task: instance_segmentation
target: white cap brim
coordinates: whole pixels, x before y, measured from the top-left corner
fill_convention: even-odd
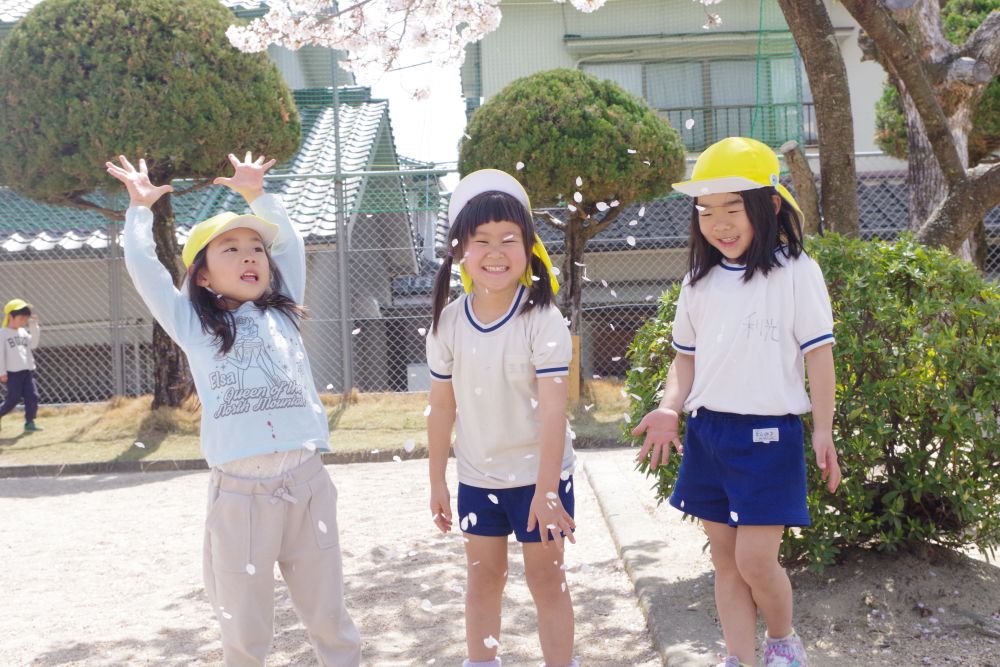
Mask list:
[[[527,193],[522,185],[512,176],[504,171],[493,169],[482,169],[469,174],[462,179],[456,187],[449,202],[448,215],[449,226],[453,225],[457,216],[467,203],[476,196],[485,192],[498,191],[512,196],[519,201],[530,211],[530,203]]]

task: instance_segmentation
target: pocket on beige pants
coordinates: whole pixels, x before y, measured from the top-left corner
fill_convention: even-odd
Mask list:
[[[338,546],[338,535],[336,519],[336,511],[337,491],[328,473],[324,471],[309,481],[311,495],[308,506],[312,529],[319,549],[327,549]]]
[[[251,560],[251,545],[252,525],[251,496],[219,490],[209,510],[206,521],[206,529],[209,537],[211,557],[213,568],[228,572],[245,572]]]

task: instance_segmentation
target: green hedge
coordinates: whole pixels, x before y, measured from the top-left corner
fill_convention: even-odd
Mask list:
[[[835,495],[822,485],[811,447],[809,416],[805,416],[811,527],[790,530],[782,546],[784,559],[805,561],[816,570],[834,562],[842,547],[862,546],[891,551],[929,543],[957,548],[973,545],[992,554],[1000,540],[1000,290],[981,276],[974,267],[942,250],[928,249],[908,235],[894,243],[871,243],[830,235],[808,241],[807,250],[822,266],[829,289],[835,318],[837,387],[834,435],[845,479]],[[627,390],[636,397],[625,434],[656,404],[672,357],[671,329],[679,287],[675,285],[662,296],[657,315],[640,329],[628,353],[632,368],[627,375]],[[658,497],[665,500],[673,488],[679,457],[673,457],[670,465],[656,472]]]

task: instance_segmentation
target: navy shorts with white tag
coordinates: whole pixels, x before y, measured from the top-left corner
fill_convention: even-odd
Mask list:
[[[763,416],[731,414],[699,408],[687,417],[683,453],[677,480],[669,502],[674,507],[701,519],[735,526],[753,525],[809,526],[810,522],[806,499],[807,492],[803,427],[798,415]]]
[[[509,536],[513,531],[518,542],[540,542],[541,538],[538,525],[530,532],[526,530],[530,507],[535,491],[535,485],[531,485],[502,489],[493,489],[472,486],[460,483],[458,491],[458,509],[459,523],[462,531],[473,535],[490,536]],[[563,507],[570,516],[574,517],[574,508],[573,475],[564,480],[560,479],[558,490],[558,494]],[[550,540],[553,535],[549,532]]]

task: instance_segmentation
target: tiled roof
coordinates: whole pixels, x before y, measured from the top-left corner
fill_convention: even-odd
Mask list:
[[[41,0],[0,0],[0,23],[14,23],[20,20],[35,6],[41,2]],[[220,3],[238,13],[242,10],[255,10],[267,5],[265,2],[254,0],[220,0]]]
[[[107,246],[107,219],[95,212],[38,203],[0,186],[0,247],[10,253],[30,249],[42,251],[58,248],[71,250],[83,247],[102,248]],[[275,174],[331,173],[335,171],[334,136],[333,132],[334,108],[323,103],[321,90],[295,91],[302,123],[302,140],[298,152],[289,160],[273,169]],[[267,191],[282,194],[292,220],[307,240],[328,241],[335,235],[336,213],[332,180],[324,178],[268,180]],[[365,170],[374,151],[380,127],[387,117],[388,101],[369,101],[341,105],[342,169],[347,172]],[[190,225],[222,210],[249,211],[240,196],[223,186],[209,186],[187,194],[173,194],[172,199],[180,244],[185,242]],[[344,199],[346,212],[354,210],[363,177],[345,178]],[[109,200],[100,202],[113,208],[124,209],[128,201],[117,191]]]

